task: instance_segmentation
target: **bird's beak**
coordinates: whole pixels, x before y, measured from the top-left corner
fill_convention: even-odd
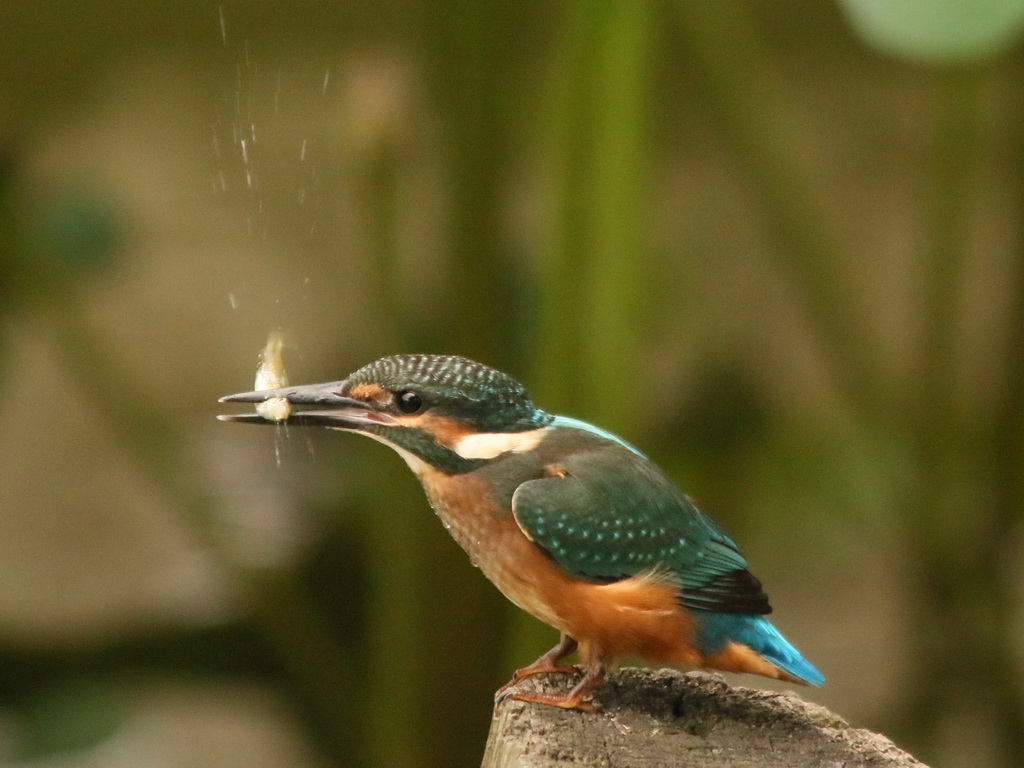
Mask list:
[[[345,429],[359,429],[369,425],[390,425],[398,422],[394,418],[375,409],[372,404],[339,394],[343,391],[347,382],[342,381],[255,391],[235,394],[220,398],[218,402],[261,403],[274,399],[284,399],[292,406],[309,407],[308,409],[292,410],[287,418],[278,420],[269,419],[258,413],[219,415],[218,420],[246,423],[312,425]]]

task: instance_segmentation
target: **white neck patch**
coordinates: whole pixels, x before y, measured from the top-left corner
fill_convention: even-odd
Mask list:
[[[539,443],[548,431],[547,426],[530,431],[511,433],[473,433],[459,438],[450,448],[464,459],[490,459],[509,452],[517,453],[533,450]]]

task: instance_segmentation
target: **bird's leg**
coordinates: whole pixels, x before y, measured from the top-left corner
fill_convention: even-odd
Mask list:
[[[562,633],[558,644],[542,655],[531,664],[515,671],[511,680],[495,693],[495,698],[499,699],[505,696],[507,692],[524,679],[531,676],[544,673],[563,674],[576,674],[580,671],[576,666],[567,664],[557,664],[560,660],[574,652],[577,648],[577,641],[569,635]]]
[[[604,681],[607,667],[603,659],[598,658],[591,662],[587,668],[583,678],[567,695],[561,695],[529,691],[519,691],[511,693],[509,697],[517,700],[559,707],[565,709],[573,709],[592,714],[596,714],[601,711],[590,701],[586,701],[593,693],[596,688]]]

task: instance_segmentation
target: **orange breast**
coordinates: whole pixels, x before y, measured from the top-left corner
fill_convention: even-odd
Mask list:
[[[654,577],[637,577],[607,585],[591,584],[574,578],[555,563],[521,532],[509,511],[496,509],[488,503],[485,485],[471,476],[448,476],[429,470],[419,475],[430,502],[448,530],[488,578],[517,606],[578,640],[584,661],[597,657],[637,656],[653,661],[680,666],[698,666],[701,662],[700,654],[693,648],[693,626],[685,609],[678,603],[676,588]]]

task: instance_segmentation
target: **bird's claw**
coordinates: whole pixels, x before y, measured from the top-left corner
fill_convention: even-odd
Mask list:
[[[572,694],[560,696],[553,694],[529,691],[510,691],[505,694],[502,699],[510,698],[514,700],[557,707],[562,709],[579,711],[588,714],[601,714],[601,710],[596,705],[582,697]]]
[[[602,711],[589,700],[594,686],[601,678],[588,678],[587,674],[568,694],[562,695],[538,691],[528,691],[516,690],[516,686],[523,680],[538,674],[560,674],[579,675],[584,671],[575,665],[547,664],[535,664],[516,671],[510,681],[495,693],[495,703],[499,704],[509,699],[551,706],[569,710],[575,710],[590,714],[598,714]]]
[[[508,697],[509,693],[521,682],[529,677],[541,674],[552,674],[579,675],[583,672],[578,666],[566,664],[547,664],[543,665],[532,665],[516,670],[509,682],[504,685],[495,692],[495,701],[501,701]]]

